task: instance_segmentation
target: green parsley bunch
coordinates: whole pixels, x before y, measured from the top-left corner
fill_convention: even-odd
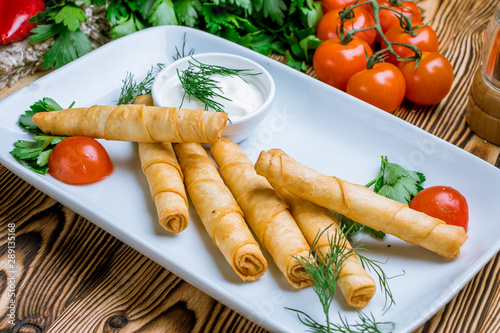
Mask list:
[[[79,0],[48,0],[45,12],[39,13],[29,21],[36,23],[37,27],[33,29],[30,43],[37,43],[53,36],[56,42],[44,56],[43,68],[47,69],[53,67],[58,68],[91,51],[91,43],[87,36],[80,30],[80,25],[88,19],[80,5],[84,3],[96,6],[106,6],[107,15],[110,25],[110,36],[112,40],[149,27],[164,25],[182,25],[202,30],[240,44],[264,55],[275,53],[286,56],[288,65],[305,72],[307,64],[312,62],[313,52],[321,42],[315,35],[316,27],[322,15],[320,3],[312,0],[294,0],[290,1],[278,0],[216,0],[212,1],[200,0]]]

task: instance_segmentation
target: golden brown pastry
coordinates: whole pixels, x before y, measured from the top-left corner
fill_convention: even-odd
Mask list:
[[[228,139],[222,138],[211,145],[210,154],[219,167],[219,171],[226,184],[233,194],[244,213],[247,221],[259,240],[272,256],[278,267],[293,287],[300,288],[310,286],[312,281],[301,265],[294,257],[301,257],[308,258],[310,247],[301,232],[286,205],[265,178],[257,175],[252,163],[238,145]]]
[[[321,254],[317,257],[326,256],[330,251],[330,241],[338,240],[342,243],[337,245],[348,250],[352,249],[345,236],[339,236],[335,235],[342,232],[338,226],[338,221],[331,211],[325,208],[292,194],[285,189],[280,187],[275,187],[276,190],[286,203],[289,205],[291,213],[311,247],[316,239],[316,250]],[[349,305],[361,309],[367,305],[372,298],[376,291],[376,286],[374,281],[367,273],[360,263],[355,254],[349,254],[342,266],[337,284],[344,297]],[[318,235],[322,235],[317,240]]]
[[[213,162],[199,143],[183,143],[175,145],[174,149],[185,178],[185,183],[191,200],[212,240],[238,275],[244,280],[254,281],[264,274],[267,268],[267,263],[258,245],[245,222],[242,212],[231,193],[222,180]]]
[[[178,233],[186,229],[189,223],[188,202],[185,190],[182,171],[178,163],[171,143],[167,142],[161,143],[138,143],[138,149],[142,170],[147,178],[152,198],[155,204],[159,220],[160,225],[168,231]],[[154,105],[151,95],[143,95],[138,97],[134,100],[134,104]]]
[[[71,136],[80,135],[111,140],[141,142],[214,142],[219,138],[227,122],[228,117],[227,113],[217,112],[207,112],[202,110],[179,109],[175,108],[135,105],[101,106],[95,105],[88,108],[78,108],[47,112],[40,112],[33,115],[33,121],[45,134]]]
[[[330,209],[371,228],[390,234],[412,244],[417,244],[446,258],[458,257],[460,253],[460,248],[468,238],[463,228],[447,224],[440,220],[411,209],[406,205],[379,195],[364,186],[353,184],[338,178],[327,176],[305,166],[294,160],[278,148],[261,152],[255,166],[257,173],[266,177],[271,182],[286,189],[290,192],[323,207]]]

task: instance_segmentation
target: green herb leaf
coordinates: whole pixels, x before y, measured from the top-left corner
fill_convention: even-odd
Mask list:
[[[370,187],[374,184],[374,192],[391,199],[405,204],[409,204],[411,200],[417,193],[423,189],[421,185],[426,179],[424,175],[420,172],[407,170],[397,164],[388,162],[388,156],[381,156],[381,167],[377,177],[366,185],[366,187]],[[337,214],[340,224],[349,227],[356,226],[348,236],[350,237],[357,232],[361,230],[367,231],[375,237],[381,239],[385,238],[385,233],[362,225],[339,214]]]
[[[112,40],[114,40],[145,28],[147,27],[133,14],[131,14],[127,17],[122,17],[115,26],[111,28],[110,35]]]
[[[75,31],[63,30],[61,27],[59,36],[49,50],[43,57],[44,60],[43,69],[48,69],[54,65],[56,69],[61,67],[66,64],[91,51],[91,43],[87,36],[80,30]]]
[[[30,31],[34,34],[30,37],[29,42],[31,44],[39,42],[40,42],[54,35],[58,34],[64,30],[64,26],[53,23],[51,24],[39,24],[39,25]]]
[[[176,15],[173,4],[171,0],[156,0],[147,15],[148,22],[154,26],[167,25],[177,25],[178,23]]]
[[[196,23],[199,16],[198,13],[201,8],[201,2],[198,0],[181,0],[174,3],[174,8],[179,18],[180,22],[184,24],[189,27],[194,27]]]
[[[87,21],[87,17],[81,8],[74,4],[68,3],[60,9],[60,11],[55,15],[54,20],[56,24],[62,23],[65,26],[72,32],[75,32],[80,29],[80,23]]]
[[[32,121],[32,117],[35,113],[39,112],[54,111],[62,110],[63,108],[56,102],[52,99],[46,97],[36,102],[30,106],[30,110],[25,111],[25,114],[23,114],[19,117],[19,121],[18,123],[21,128],[31,133],[36,134],[42,133],[35,123]]]
[[[284,24],[285,13],[284,12],[287,8],[285,2],[281,0],[257,0],[257,6],[261,6],[265,18],[266,17],[270,17],[272,21],[280,25]]]
[[[420,185],[425,181],[425,177],[422,173],[415,171],[410,171],[397,164],[389,162],[387,156],[382,157],[381,169],[379,175],[375,181],[374,191],[379,194],[402,203],[409,204],[411,200],[417,193],[424,188]]]
[[[32,120],[32,116],[39,112],[43,112],[58,111],[63,109],[59,104],[52,99],[46,97],[32,104],[29,109],[19,117],[18,125],[23,129],[36,135],[33,136],[34,141],[19,140],[14,143],[14,147],[10,154],[22,164],[28,167],[33,171],[44,175],[48,170],[48,160],[53,148],[66,137],[45,135],[36,125]]]

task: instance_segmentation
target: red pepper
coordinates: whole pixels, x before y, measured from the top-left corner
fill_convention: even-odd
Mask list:
[[[30,32],[35,26],[34,24],[28,21],[32,17],[37,13],[45,10],[45,0],[0,0],[0,45],[4,45],[13,42],[18,41],[28,36]]]

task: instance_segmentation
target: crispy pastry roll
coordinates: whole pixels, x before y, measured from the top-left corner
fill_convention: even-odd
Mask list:
[[[280,187],[275,187],[277,192],[289,206],[293,217],[309,244],[312,245],[319,233],[321,235],[317,241],[315,250],[325,256],[330,250],[330,241],[335,240],[339,240],[342,244],[336,244],[348,250],[352,249],[346,238],[335,237],[335,233],[341,233],[337,219],[330,210],[315,204],[309,201],[292,194],[285,189]],[[353,254],[347,257],[342,267],[337,284],[349,305],[361,309],[366,306],[376,292],[376,286],[374,281],[367,273],[360,263],[356,256]]]
[[[290,192],[303,198],[344,215],[353,220],[372,228],[392,235],[412,244],[417,244],[446,258],[458,257],[460,253],[460,248],[468,238],[463,228],[447,224],[443,221],[411,209],[406,205],[377,194],[364,186],[353,184],[338,178],[327,176],[303,165],[291,158],[282,151],[277,149],[261,152],[255,166],[257,173],[266,177],[271,182],[286,189]]]
[[[210,154],[219,167],[219,171],[226,184],[233,194],[244,213],[247,221],[259,240],[269,252],[280,270],[293,287],[300,288],[310,286],[312,282],[302,266],[293,256],[308,258],[310,248],[308,244],[288,209],[286,205],[265,178],[256,174],[253,164],[237,144],[225,138],[221,139],[211,145]]]
[[[243,213],[221,178],[213,162],[199,143],[184,143],[175,145],[174,149],[185,176],[185,183],[191,200],[212,240],[238,275],[244,280],[254,281],[264,274],[267,268],[267,263],[258,244],[251,233],[243,217]]]
[[[171,143],[167,142],[159,143],[143,143],[139,142],[138,147],[142,170],[147,179],[152,198],[155,204],[159,220],[160,225],[168,231],[178,233],[182,231],[187,227],[189,223],[188,202],[185,190],[182,171],[178,163]],[[134,100],[134,104],[154,105],[151,95],[143,95],[138,97]]]
[[[36,113],[33,117],[33,121],[45,134],[69,136],[81,135],[110,140],[142,142],[214,142],[220,137],[228,118],[227,113],[217,112],[206,112],[202,110],[179,109],[175,108],[137,105],[100,106],[96,105],[87,108],[77,108],[58,111]]]

